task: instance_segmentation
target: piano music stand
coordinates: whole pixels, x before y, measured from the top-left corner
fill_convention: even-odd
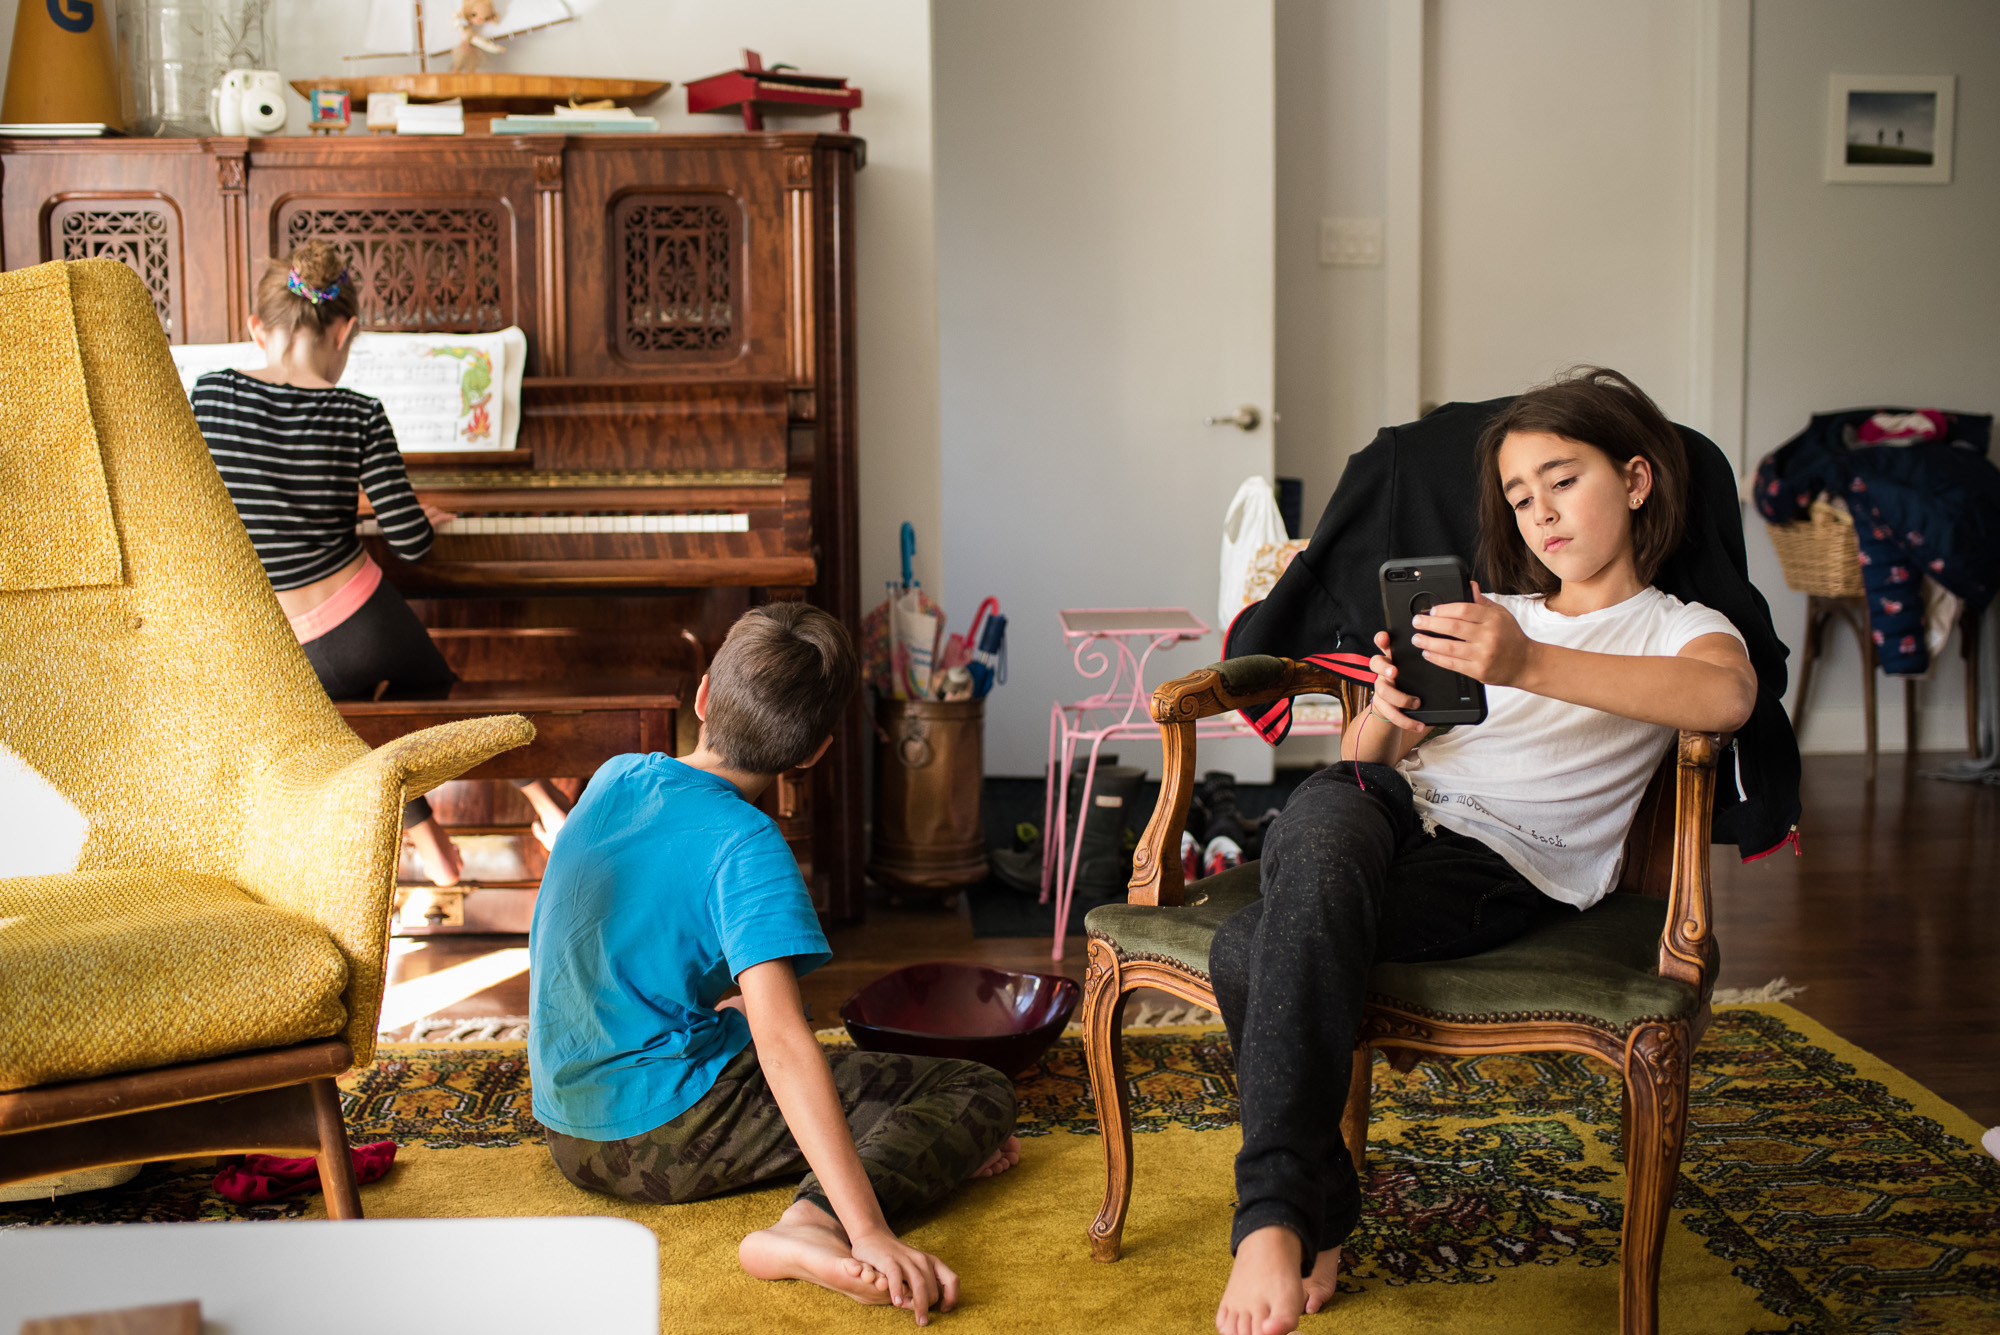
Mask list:
[[[535,740],[460,775],[463,780],[502,780],[565,777],[588,778],[602,763],[625,753],[675,750],[679,709],[689,686],[684,673],[670,673],[649,678],[558,681],[458,681],[443,697],[334,702],[349,726],[373,746],[434,725],[465,718],[511,713],[524,714],[536,728]],[[455,887],[422,887],[430,898],[425,928],[397,922],[396,934],[420,935],[469,932],[527,932],[539,879],[491,884],[465,880]]]

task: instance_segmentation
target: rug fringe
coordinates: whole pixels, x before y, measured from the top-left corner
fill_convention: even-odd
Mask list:
[[[525,1016],[463,1017],[427,1017],[416,1021],[411,1025],[408,1038],[396,1041],[432,1043],[484,1043],[522,1040],[527,1037],[529,1018]]]
[[[1801,994],[1807,989],[1805,985],[1791,985],[1785,977],[1780,976],[1759,987],[1751,988],[1716,988],[1711,995],[1712,1004],[1747,1004],[1783,1002]]]

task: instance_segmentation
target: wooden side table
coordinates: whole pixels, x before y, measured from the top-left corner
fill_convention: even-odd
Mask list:
[[[1862,656],[1865,741],[1865,778],[1871,782],[1876,776],[1878,752],[1876,696],[1877,662],[1865,596],[1835,597],[1809,594],[1805,633],[1799,667],[1798,688],[1791,717],[1795,733],[1801,730],[1813,677],[1814,662],[1821,655],[1826,623],[1838,618],[1851,628]],[[1964,665],[1967,745],[1969,753],[1978,754],[1978,689],[1980,613],[1968,608],[1961,615],[1958,628]],[[1915,754],[1918,741],[1917,678],[1903,679],[1906,753]]]
[[[586,779],[612,757],[633,752],[676,751],[678,715],[689,686],[684,673],[639,679],[580,679],[564,681],[459,681],[438,697],[335,702],[345,721],[372,747],[428,727],[465,718],[515,713],[527,716],[537,729],[534,742],[493,758],[460,777],[463,781],[565,778]],[[397,934],[476,932],[526,933],[540,876],[507,881],[463,880],[457,887],[409,886],[400,892]],[[526,827],[453,827],[454,832],[470,834],[505,833],[527,836]]]

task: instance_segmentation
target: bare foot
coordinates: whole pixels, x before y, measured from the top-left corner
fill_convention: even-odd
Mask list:
[[[765,1280],[796,1279],[814,1283],[868,1305],[888,1305],[888,1280],[871,1266],[851,1256],[849,1240],[836,1221],[810,1203],[795,1202],[772,1227],[747,1235],[739,1246],[739,1262],[748,1275]]]
[[[457,886],[461,876],[462,864],[455,846],[436,818],[432,817],[411,828],[408,833],[420,856],[426,873],[433,883],[441,887]]]
[[[1256,1230],[1240,1243],[1216,1318],[1218,1335],[1283,1335],[1296,1330],[1305,1307],[1305,1293],[1300,1274],[1301,1240],[1290,1228],[1274,1225]]]
[[[1305,1312],[1310,1315],[1321,1311],[1335,1296],[1342,1256],[1341,1248],[1335,1247],[1318,1253],[1313,1272],[1304,1282]]]
[[[1010,1135],[984,1164],[971,1175],[975,1178],[990,1177],[1006,1171],[1020,1162],[1021,1150],[1019,1138]]]
[[[552,849],[554,841],[564,827],[571,804],[566,796],[546,779],[536,779],[523,786],[520,791],[534,809],[538,818],[531,827],[532,835],[547,849]]]

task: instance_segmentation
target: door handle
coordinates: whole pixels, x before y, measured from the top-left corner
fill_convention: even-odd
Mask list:
[[[1246,432],[1256,431],[1263,419],[1260,410],[1253,405],[1245,404],[1232,416],[1208,416],[1203,419],[1204,425],[1215,426],[1234,426]]]

